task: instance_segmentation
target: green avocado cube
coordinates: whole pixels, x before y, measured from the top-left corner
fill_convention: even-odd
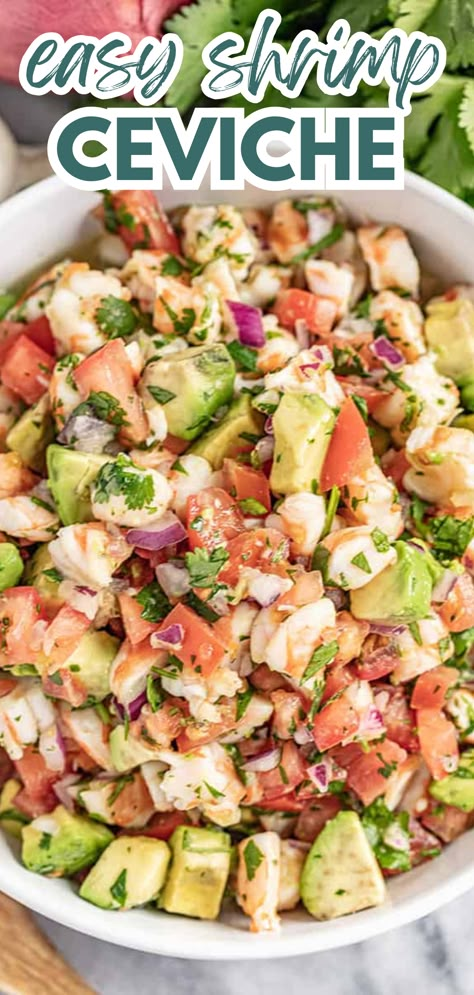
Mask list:
[[[110,734],[109,743],[112,763],[115,770],[119,773],[125,773],[140,765],[149,761],[156,760],[156,750],[146,746],[144,741],[138,741],[127,735],[127,733],[125,725],[117,725]]]
[[[215,470],[222,468],[225,457],[231,457],[244,445],[249,442],[256,442],[263,432],[264,417],[252,407],[251,397],[247,394],[242,394],[232,403],[223,419],[213,428],[208,430],[190,447],[189,452],[207,459]]]
[[[318,920],[331,919],[382,904],[387,894],[383,876],[365,833],[359,816],[354,811],[342,811],[327,823],[314,842],[307,856],[302,872],[300,886],[301,898],[308,912]]]
[[[40,816],[22,829],[22,860],[27,869],[40,874],[69,877],[93,864],[112,840],[114,836],[107,827],[82,816],[73,815],[62,806],[58,806],[53,812],[45,816]]]
[[[23,572],[24,564],[17,547],[14,543],[6,542],[0,544],[0,591],[18,584]]]
[[[432,782],[429,789],[431,795],[440,802],[458,808],[467,813],[474,811],[474,750],[468,750],[461,755],[458,769],[440,780]]]
[[[201,347],[194,347],[167,355],[161,359],[149,362],[146,366],[140,382],[140,391],[147,409],[153,407],[153,402],[163,405],[166,416],[168,429],[172,435],[187,440],[192,440],[202,433],[217,410],[231,401],[235,376],[235,365],[223,342]]]
[[[0,794],[0,826],[3,830],[16,838],[21,839],[22,826],[26,825],[29,821],[28,817],[15,806],[15,798],[22,788],[20,782],[12,778],[5,782]]]
[[[47,456],[48,481],[61,521],[65,525],[88,522],[93,519],[90,500],[90,488],[101,468],[110,458],[105,456],[78,451],[55,444],[48,447]]]
[[[231,840],[228,834],[219,830],[179,826],[171,837],[172,863],[166,883],[159,900],[159,906],[168,912],[204,919],[216,919],[219,914],[221,903],[230,869],[231,851]]]
[[[399,539],[395,544],[397,558],[396,562],[388,566],[375,578],[361,588],[351,591],[351,610],[355,618],[375,622],[381,622],[391,625],[403,624],[407,625],[425,617],[429,614],[434,577],[433,559],[430,555]]]
[[[170,851],[166,842],[146,836],[124,836],[114,839],[102,854],[81,885],[80,896],[103,909],[128,909],[145,904],[157,898],[164,883],[170,858]]]
[[[25,566],[24,580],[27,584],[36,588],[40,595],[45,608],[55,614],[65,602],[58,592],[62,577],[55,568],[49,550],[49,543],[44,543],[39,545]]]
[[[425,334],[429,345],[436,355],[436,366],[440,373],[451,378],[459,385],[474,373],[474,303],[466,298],[459,297],[451,301],[441,300],[428,304],[425,326]]]
[[[6,441],[7,447],[20,455],[24,463],[35,471],[42,473],[44,469],[46,448],[54,437],[54,425],[49,406],[49,395],[45,394],[37,403],[25,411],[7,434]]]
[[[304,491],[318,491],[321,472],[335,422],[335,415],[331,408],[317,395],[288,393],[283,396],[273,417],[273,427],[275,442],[274,456],[270,479],[271,490],[280,494],[291,494]]]

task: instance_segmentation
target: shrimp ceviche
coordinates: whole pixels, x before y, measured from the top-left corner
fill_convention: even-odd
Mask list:
[[[353,230],[339,206],[328,199],[282,200],[268,213],[225,205],[182,208],[168,219],[150,192],[104,193],[95,265],[62,259],[19,296],[3,293],[0,347],[0,825],[21,840],[22,863],[32,872],[69,878],[84,899],[104,909],[126,909],[150,903],[166,912],[214,920],[224,899],[236,900],[255,932],[277,929],[280,912],[303,904],[315,919],[329,919],[384,902],[387,879],[433,858],[474,820],[474,287],[458,285],[435,297],[421,293],[419,264],[404,230],[371,222]]]

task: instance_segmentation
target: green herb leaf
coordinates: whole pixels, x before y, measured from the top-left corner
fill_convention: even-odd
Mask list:
[[[101,420],[106,421],[118,428],[120,428],[129,424],[126,418],[126,414],[116,398],[107,392],[103,391],[98,392],[92,391],[86,401],[77,406],[72,414],[89,414],[91,408],[94,415]]]
[[[197,588],[212,588],[219,572],[230,557],[228,553],[223,547],[217,547],[209,553],[206,549],[197,548],[194,552],[187,552],[185,555],[186,566],[189,572],[191,586]]]
[[[264,859],[264,856],[262,852],[251,838],[243,850],[243,854],[246,868],[246,872],[248,881],[252,881],[260,865]]]
[[[100,305],[96,311],[96,321],[101,331],[110,339],[121,337],[127,337],[133,333],[137,325],[137,317],[131,305],[128,301],[110,295],[101,300]]]
[[[329,247],[341,239],[344,233],[345,229],[342,224],[336,224],[327,235],[323,236],[320,240],[292,258],[291,263],[294,264],[304,261],[314,256],[318,255],[325,249]]]
[[[257,362],[258,354],[256,349],[243,345],[236,340],[229,342],[226,346],[227,350],[238,367],[249,372],[257,372]]]
[[[321,645],[315,649],[301,679],[300,684],[306,683],[309,680],[320,670],[332,662],[336,656],[339,648],[338,642],[334,640],[329,643]]]
[[[208,622],[212,624],[220,618],[219,614],[212,609],[206,602],[201,600],[195,593],[191,591],[184,600],[184,603]]]
[[[156,402],[165,405],[175,398],[176,394],[164,388],[158,386],[148,385],[147,389]]]
[[[259,501],[253,498],[247,498],[245,499],[241,499],[238,503],[243,513],[255,516],[268,515],[268,509]]]
[[[136,600],[142,608],[141,617],[145,620],[154,623],[161,621],[168,615],[172,607],[164,591],[156,580],[145,586],[144,586],[136,596]]]
[[[367,574],[372,574],[372,568],[371,568],[367,558],[363,552],[361,552],[352,557],[351,563]]]
[[[474,516],[464,519],[458,519],[452,515],[447,515],[433,518],[428,522],[433,542],[432,552],[437,558],[450,560],[454,558],[463,556],[474,535]]]
[[[126,904],[127,898],[127,891],[126,887],[127,879],[127,870],[124,868],[120,873],[115,881],[110,888],[110,894],[118,905],[122,908]]]
[[[143,509],[150,513],[156,511],[154,482],[151,474],[136,466],[131,459],[123,454],[119,454],[114,461],[104,464],[99,471],[94,483],[94,501],[98,503],[107,503],[112,496],[123,496],[126,505],[130,510]]]
[[[253,690],[250,686],[242,692],[237,694],[236,719],[238,723],[242,719],[253,696]]]
[[[180,276],[182,272],[186,269],[185,265],[179,260],[177,256],[170,254],[161,262],[161,274],[164,276],[170,276],[175,277]]]
[[[383,553],[388,552],[390,548],[390,542],[386,534],[382,530],[376,527],[372,531],[371,536],[373,543],[375,547],[378,552]]]

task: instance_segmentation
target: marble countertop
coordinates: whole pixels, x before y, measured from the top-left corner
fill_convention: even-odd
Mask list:
[[[423,920],[358,945],[308,956],[275,961],[201,962],[180,960],[139,953],[94,940],[38,917],[38,922],[62,953],[100,995],[158,995],[260,995],[271,991],[273,995],[283,995],[299,989],[326,995],[406,995],[415,985],[417,995],[471,995],[474,990],[474,972],[472,960],[472,926],[474,911],[474,893],[470,893]]]

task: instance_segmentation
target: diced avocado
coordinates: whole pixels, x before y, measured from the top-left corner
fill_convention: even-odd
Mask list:
[[[54,811],[46,816],[40,816],[22,829],[22,859],[27,869],[41,874],[59,876],[70,876],[93,864],[112,840],[114,836],[108,828],[85,817],[71,814],[62,806],[58,806]]]
[[[15,806],[15,799],[22,787],[20,783],[14,779],[9,779],[5,783],[0,794],[0,827],[9,834],[17,838],[21,838],[22,827],[30,822],[28,817]]]
[[[302,901],[310,914],[320,920],[331,919],[367,908],[379,905],[384,901],[386,893],[384,879],[364,831],[359,817],[354,811],[342,811],[327,823],[314,842],[307,856],[302,873],[300,886]]]
[[[168,912],[204,919],[217,919],[230,868],[231,850],[231,840],[227,833],[217,830],[179,826],[172,835],[170,841],[173,857],[170,871],[158,904]]]
[[[474,750],[469,750],[461,755],[458,769],[453,773],[448,775],[441,780],[432,782],[429,790],[431,795],[440,802],[456,807],[465,812],[474,812]]]
[[[250,441],[256,442],[262,434],[264,420],[263,416],[252,407],[251,398],[248,394],[242,394],[232,403],[222,421],[216,427],[205,432],[191,448],[189,452],[207,459],[214,469],[220,469],[225,458],[233,456],[237,450]]]
[[[452,423],[453,426],[459,428],[463,428],[468,430],[474,432],[474,412],[469,414],[462,414],[457,416]]]
[[[151,760],[156,760],[157,756],[156,750],[147,747],[145,743],[139,742],[126,735],[126,729],[125,725],[118,725],[112,731],[109,738],[109,744],[113,766],[117,772],[122,773],[129,771],[136,767]]]
[[[164,883],[170,858],[170,849],[164,841],[144,836],[121,836],[113,841],[102,854],[98,861],[88,874],[80,889],[80,896],[103,909],[127,909],[145,904],[157,898]]]
[[[46,393],[36,404],[26,410],[8,433],[6,439],[7,447],[20,455],[24,463],[32,469],[38,472],[43,472],[44,468],[46,448],[54,437],[54,425],[49,406],[49,397]]]
[[[474,304],[468,299],[460,297],[452,301],[440,300],[427,305],[427,318],[425,324],[425,333],[429,346],[437,354],[436,365],[440,373],[451,378],[457,383],[461,383],[465,376],[474,373]]]
[[[14,586],[18,583],[23,572],[24,563],[15,544],[7,542],[0,544],[0,591]]]
[[[147,364],[140,382],[140,390],[146,407],[152,406],[153,401],[164,405],[168,428],[170,434],[183,439],[192,440],[202,433],[214,413],[222,406],[229,403],[232,397],[235,374],[235,364],[222,342],[207,346],[188,348]]]
[[[87,688],[88,699],[93,702],[100,702],[110,693],[109,676],[111,665],[117,653],[119,645],[119,640],[103,630],[91,630],[82,635],[75,650],[61,666],[61,670],[69,670],[73,676],[77,677],[78,681]]]
[[[394,544],[397,555],[396,562],[388,566],[375,578],[363,587],[351,592],[351,611],[356,618],[376,622],[383,622],[389,624],[409,624],[429,615],[433,580],[433,572],[432,557],[406,542],[399,540]]]
[[[274,456],[270,480],[271,489],[275,492],[283,494],[290,494],[303,491],[315,491],[318,486],[321,472],[335,420],[335,414],[327,404],[317,395],[294,394],[288,393],[283,396],[273,417],[273,428],[275,440]]]
[[[38,546],[35,552],[26,564],[24,578],[25,583],[36,588],[41,596],[45,609],[56,612],[65,602],[58,592],[61,577],[55,569],[49,550],[49,545],[45,543]]]
[[[55,444],[49,446],[47,452],[47,465],[50,488],[54,498],[61,521],[65,525],[88,522],[93,519],[90,501],[90,486],[95,479],[102,466],[108,461],[109,457],[74,450]]]

